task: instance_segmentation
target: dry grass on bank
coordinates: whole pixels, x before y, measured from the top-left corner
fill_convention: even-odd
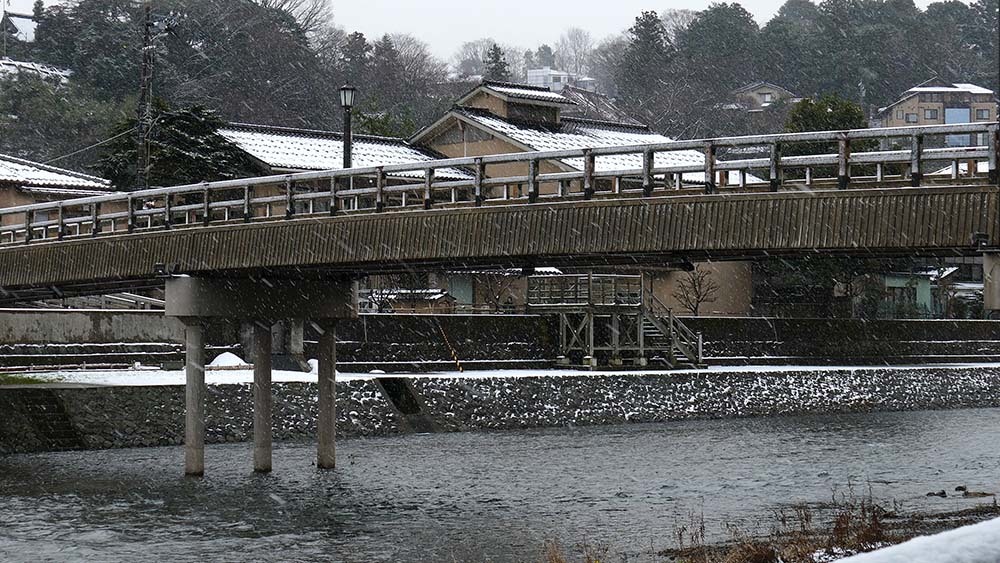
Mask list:
[[[15,374],[6,374],[0,373],[0,385],[30,385],[46,383],[48,382],[34,377]]]
[[[835,496],[831,502],[818,505],[798,505],[775,513],[770,534],[763,537],[754,535],[736,526],[726,526],[731,540],[721,545],[711,545],[706,542],[706,530],[703,515],[690,513],[687,524],[676,527],[674,541],[677,548],[656,552],[657,560],[674,563],[831,563],[845,557],[903,542],[920,535],[930,534],[1000,516],[1000,507],[993,498],[992,504],[983,504],[962,511],[938,514],[901,514],[898,506],[876,502],[870,491],[865,496],[857,496],[850,490],[845,495]],[[610,561],[610,549],[584,544],[578,545],[568,552],[556,542],[548,541],[541,561],[545,563],[600,563]]]

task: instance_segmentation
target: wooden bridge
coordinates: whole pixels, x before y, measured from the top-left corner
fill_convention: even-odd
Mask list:
[[[654,145],[500,155],[246,179],[149,190],[25,206],[0,210],[0,304],[62,296],[110,293],[166,286],[166,314],[184,321],[187,356],[186,474],[198,475],[204,472],[204,333],[213,322],[254,322],[254,469],[271,470],[271,412],[270,325],[277,319],[313,319],[321,331],[318,360],[319,406],[317,467],[335,466],[335,320],[355,314],[351,280],[369,273],[444,268],[620,265],[629,270],[648,264],[822,254],[966,256],[987,253],[989,268],[1000,267],[998,123],[804,133],[673,142]],[[616,305],[588,303],[589,321],[565,318],[565,350],[596,354],[594,315],[610,319],[612,339],[633,331],[641,349],[650,323],[656,328],[665,350],[698,362],[697,337],[662,315],[627,315]],[[666,166],[668,152],[703,150],[704,163]],[[991,269],[986,282],[987,307],[1000,299]],[[630,340],[611,342],[611,354],[630,351]],[[948,146],[945,139],[968,138],[968,146]]]
[[[636,265],[698,259],[747,259],[761,256],[824,253],[863,253],[867,255],[970,255],[998,245],[997,123],[788,134],[675,142],[661,145],[501,155],[369,168],[316,172],[173,187],[0,209],[0,303],[162,286],[162,275],[354,275],[406,269],[549,265]],[[657,155],[694,148],[704,149],[705,165],[657,167]],[[538,173],[546,162],[583,162],[580,172]],[[984,145],[928,148],[960,133]],[[797,149],[816,149],[838,147],[835,153],[789,156]],[[525,175],[493,176],[492,171],[524,168]],[[738,185],[722,185],[731,170],[740,172]],[[446,181],[435,181],[435,170],[451,170]],[[752,150],[767,152],[768,158],[742,158]],[[454,180],[454,170],[469,169],[469,178]]]

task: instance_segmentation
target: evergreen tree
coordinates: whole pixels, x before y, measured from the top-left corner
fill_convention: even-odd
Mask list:
[[[543,44],[537,48],[535,55],[535,60],[539,67],[555,67],[555,54],[552,48],[548,44]]]
[[[155,186],[165,186],[257,176],[265,172],[251,157],[216,132],[224,123],[214,111],[198,106],[172,110],[161,100],[155,100],[153,112],[153,125],[148,136],[150,160],[149,183]],[[134,135],[129,133],[137,125],[134,117],[120,123],[116,133],[122,135],[104,147],[101,157],[94,168],[102,176],[110,180],[116,189],[126,191],[136,185],[137,152]]]
[[[495,42],[489,49],[485,63],[485,73],[484,78],[497,81],[510,81],[510,73],[509,66],[503,51]]]
[[[682,110],[674,104],[667,86],[672,61],[675,50],[669,40],[666,30],[660,17],[654,11],[644,11],[636,20],[634,25],[627,33],[626,42],[615,73],[619,96],[624,105],[643,120],[658,128],[667,128],[667,114]],[[670,85],[670,91],[676,85]]]
[[[358,31],[350,34],[341,50],[340,63],[340,69],[347,81],[356,84],[362,83],[369,75],[370,56],[372,49],[364,35]]]

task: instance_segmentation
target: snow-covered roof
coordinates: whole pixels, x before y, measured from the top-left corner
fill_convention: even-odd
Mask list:
[[[218,133],[255,158],[275,169],[300,170],[337,170],[343,168],[343,133],[335,132],[234,123],[221,128]],[[401,139],[361,135],[353,135],[352,162],[355,167],[368,167],[427,162],[440,157],[412,146]],[[443,178],[470,178],[469,174],[457,169],[442,169],[436,171],[436,176]],[[423,178],[423,171],[395,175],[418,178]]]
[[[648,127],[573,118],[563,118],[559,126],[528,124],[509,121],[487,111],[476,108],[454,108],[453,113],[495,132],[532,151],[549,151],[656,144],[672,142],[670,138],[652,131]],[[704,162],[704,154],[695,150],[668,151],[655,154],[655,167],[665,167],[691,165],[700,167]],[[642,154],[627,154],[595,157],[595,171],[602,172],[642,168]],[[568,158],[561,161],[572,169],[583,170],[583,158]],[[684,173],[684,179],[693,182],[704,181],[704,173]],[[738,183],[737,173],[733,172],[730,179],[734,183]],[[756,183],[761,180],[747,176],[749,180]]]
[[[23,14],[7,11],[4,15],[4,19],[13,29],[13,33],[14,37],[21,41],[28,42],[34,41],[37,24],[33,16],[27,14]]]
[[[28,74],[35,75],[44,79],[56,79],[60,81],[68,80],[72,73],[71,71],[58,68],[38,63],[13,60],[9,58],[0,58],[0,75],[15,75]]]
[[[524,84],[493,81],[484,81],[459,98],[456,104],[461,105],[481,91],[485,91],[506,101],[523,101],[540,102],[545,104],[566,105],[574,105],[573,101],[558,93],[550,91],[547,87]]]
[[[964,92],[974,94],[993,94],[992,90],[970,83],[956,83],[951,86],[920,86],[909,89],[907,92],[924,93],[930,92],[937,93]]]
[[[0,153],[0,183],[9,183],[14,184],[23,189],[40,193],[46,188],[50,188],[47,193],[57,194],[86,195],[96,195],[104,192],[110,186],[110,182],[104,179],[5,155]]]
[[[362,298],[367,297],[369,298],[374,297],[378,299],[389,300],[422,301],[435,301],[446,298],[451,298],[447,291],[439,288],[415,289],[391,288],[385,289],[372,289],[361,294]]]
[[[956,83],[948,85],[943,85],[938,81],[933,79],[923,83],[924,85],[919,85],[909,89],[903,93],[899,99],[887,106],[879,108],[879,113],[883,113],[887,110],[908,99],[916,95],[923,93],[966,93],[976,95],[992,95],[995,93],[991,90],[971,83]]]

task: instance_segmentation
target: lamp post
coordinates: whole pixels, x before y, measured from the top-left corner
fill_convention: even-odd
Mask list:
[[[343,167],[346,169],[352,167],[352,110],[355,100],[357,89],[350,85],[346,85],[340,88],[340,98],[344,113],[343,140]]]

